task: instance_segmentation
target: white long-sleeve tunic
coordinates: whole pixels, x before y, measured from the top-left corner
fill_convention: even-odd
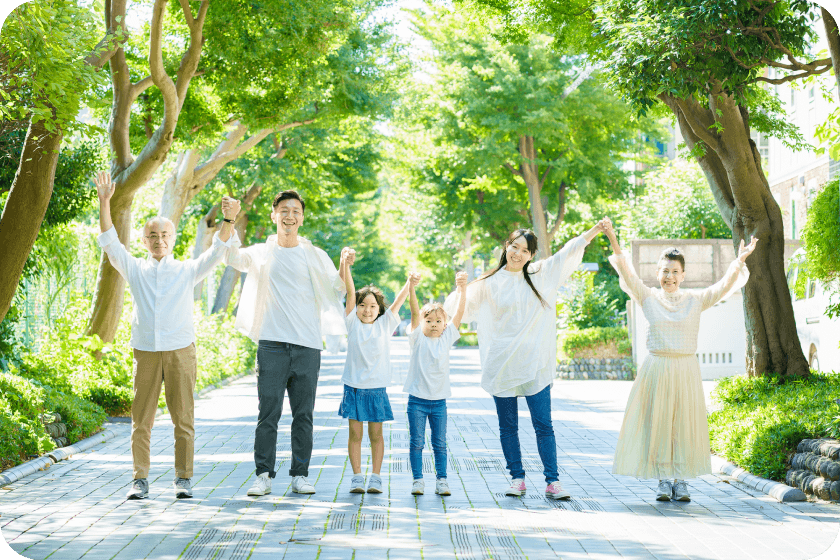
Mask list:
[[[462,322],[478,321],[477,331],[482,372],[482,388],[492,395],[500,397],[529,396],[539,392],[551,384],[556,375],[556,302],[558,289],[580,264],[588,241],[581,236],[572,240],[553,256],[529,266],[528,270],[533,283],[549,306],[543,306],[526,282],[522,272],[512,272],[502,269],[490,277],[471,283],[467,288],[466,307]],[[444,307],[450,316],[454,315],[458,297],[453,293],[448,297]]]

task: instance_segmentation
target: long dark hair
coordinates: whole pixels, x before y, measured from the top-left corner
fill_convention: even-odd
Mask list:
[[[506,250],[510,244],[514,242],[517,238],[522,237],[527,241],[527,249],[532,256],[537,252],[538,246],[538,240],[536,235],[531,229],[521,228],[512,232],[504,243],[498,266],[493,270],[481,276],[476,281],[487,279],[495,274],[507,265]],[[531,262],[530,258],[522,268],[524,278],[526,282],[541,303],[542,306],[548,308],[549,304],[542,296],[532,282],[528,268]]]

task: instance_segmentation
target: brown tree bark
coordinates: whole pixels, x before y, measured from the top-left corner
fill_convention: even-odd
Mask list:
[[[4,271],[0,280],[0,321],[2,321],[9,309],[27,260],[37,237],[51,197],[61,141],[63,136],[61,131],[49,133],[41,123],[30,123],[24,143],[20,163],[0,219],[0,267]]]
[[[181,0],[181,9],[191,36],[174,79],[165,72],[162,53],[163,25],[168,0],[155,0],[150,27],[149,60],[150,75],[132,84],[125,52],[120,46],[109,60],[113,97],[111,117],[109,125],[109,140],[115,156],[111,164],[111,173],[116,189],[111,202],[112,220],[121,242],[127,243],[131,222],[131,205],[136,192],[146,183],[165,160],[173,142],[173,136],[191,79],[195,74],[200,58],[204,38],[202,32],[210,0],[202,0],[195,15],[186,0]],[[121,316],[125,286],[125,281],[110,264],[104,252],[101,259],[93,310],[87,334],[97,334],[105,343],[113,340]],[[162,96],[164,108],[160,124],[136,157],[131,153],[129,127],[132,107],[138,96],[153,85],[158,88]],[[108,28],[125,27],[126,0],[107,0],[105,4],[105,21]]]
[[[803,376],[809,374],[808,364],[802,351],[796,330],[791,300],[784,269],[784,233],[781,210],[770,192],[769,184],[762,169],[759,151],[750,137],[749,113],[716,84],[708,96],[709,108],[692,99],[679,99],[662,94],[660,98],[676,116],[683,136],[690,148],[700,147],[706,154],[698,158],[722,216],[733,232],[733,246],[737,249],[741,240],[748,243],[752,235],[759,239],[756,250],[747,260],[751,278],[742,292],[747,334],[747,372],[751,377],[774,373],[786,376]],[[722,126],[717,133],[714,128],[715,123]]]
[[[836,22],[832,15],[822,6],[821,11],[828,44],[836,81],[838,86],[838,98],[840,98],[840,33]]]

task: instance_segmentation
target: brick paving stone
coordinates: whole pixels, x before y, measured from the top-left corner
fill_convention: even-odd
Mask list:
[[[176,500],[171,486],[174,477],[172,429],[168,416],[158,416],[153,432],[150,500],[124,500],[132,476],[128,424],[111,425],[118,437],[14,483],[0,493],[0,532],[13,549],[28,558],[139,560],[143,558],[197,560],[356,559],[409,560],[424,558],[463,560],[556,558],[592,560],[623,557],[645,559],[807,559],[820,554],[837,538],[840,507],[823,503],[782,504],[724,475],[707,475],[691,481],[692,503],[657,503],[653,497],[657,482],[611,475],[612,455],[631,383],[622,381],[557,381],[551,393],[561,483],[573,496],[571,501],[551,502],[544,497],[545,482],[527,407],[520,402],[520,437],[528,492],[521,498],[504,497],[509,481],[498,438],[498,424],[492,399],[481,390],[477,350],[454,349],[451,357],[453,397],[448,401],[447,475],[453,495],[445,498],[434,495],[434,466],[429,433],[424,451],[425,496],[412,497],[405,396],[397,385],[388,388],[396,420],[384,425],[386,453],[382,469],[383,495],[349,494],[351,471],[346,451],[348,425],[337,416],[344,356],[324,354],[315,412],[315,438],[309,478],[318,492],[311,497],[292,494],[288,469],[290,457],[290,410],[287,399],[278,435],[278,474],[271,494],[257,499],[246,495],[253,478],[253,437],[257,408],[255,377],[244,377],[197,400],[194,500]],[[394,339],[392,354],[395,370],[407,368],[406,339]],[[371,475],[370,454],[366,437],[362,454],[363,474]]]

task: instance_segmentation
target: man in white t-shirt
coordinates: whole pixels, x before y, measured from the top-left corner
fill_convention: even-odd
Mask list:
[[[271,493],[271,480],[275,477],[277,427],[281,416],[284,395],[287,391],[293,416],[291,440],[292,455],[289,473],[293,478],[292,489],[295,493],[314,494],[316,489],[306,480],[313,443],[313,415],[323,335],[346,334],[341,297],[345,292],[344,283],[335,266],[326,253],[297,234],[304,220],[305,202],[295,190],[282,191],[275,197],[271,217],[278,231],[265,242],[239,250],[236,240],[226,256],[225,263],[247,274],[237,313],[236,328],[258,343],[257,364],[259,411],[254,447],[256,479],[247,495],[260,496]]]

